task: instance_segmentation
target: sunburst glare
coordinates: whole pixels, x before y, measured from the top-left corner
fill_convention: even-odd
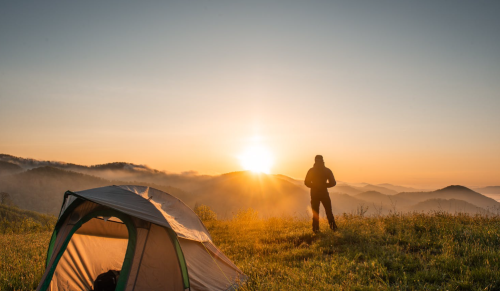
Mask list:
[[[247,148],[245,152],[241,155],[239,157],[242,166],[245,170],[249,170],[258,173],[269,173],[273,163],[273,157],[270,151],[265,148],[261,146],[253,146]]]

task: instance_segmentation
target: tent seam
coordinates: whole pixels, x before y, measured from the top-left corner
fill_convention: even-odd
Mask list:
[[[225,273],[219,265],[216,260],[212,255],[210,252],[203,243],[201,243],[214,262],[222,273],[228,282],[229,282],[230,286],[227,290],[229,290],[229,288],[233,288],[233,290],[238,290],[232,286],[234,286],[234,284],[231,280],[227,277]]]
[[[134,279],[134,284],[132,290],[132,291],[135,290],[136,285],[138,277],[139,277],[140,270],[143,257],[145,249],[146,248],[149,237],[151,230],[151,221],[148,228],[148,233],[146,239],[146,240],[142,249],[141,257],[139,261],[139,264],[135,280]]]

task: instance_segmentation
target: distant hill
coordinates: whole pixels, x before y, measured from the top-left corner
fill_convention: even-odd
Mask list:
[[[398,193],[399,192],[383,187],[369,184],[362,187],[360,188],[364,191],[362,192],[370,191],[374,191],[387,195],[394,195]]]
[[[389,199],[389,196],[376,191],[368,191],[360,193],[354,196],[357,198],[363,200],[367,202],[374,203],[378,203],[383,201],[384,200]]]
[[[365,215],[376,214],[376,210],[370,203],[347,194],[330,193],[332,203],[332,207],[334,215],[338,215],[344,213],[355,214],[359,211],[361,207],[369,208]],[[324,208],[320,205],[320,213],[324,216]]]
[[[196,200],[195,202],[207,205],[223,217],[230,217],[231,213],[235,212],[239,209],[245,209],[250,207],[258,211],[265,216],[278,216],[284,214],[305,214],[310,199],[307,189],[280,175],[258,174],[247,171],[241,171],[224,174],[219,176],[215,176],[197,184],[198,188],[191,191]]]
[[[477,214],[494,214],[482,208],[474,205],[465,201],[456,199],[429,199],[407,208],[408,211],[413,212],[422,212],[427,213],[431,212],[440,211],[446,212],[454,214],[458,213]]]
[[[488,214],[497,213],[500,209],[500,204],[494,200],[462,186],[450,186],[443,189],[430,192],[408,192],[395,195],[386,195],[376,191],[369,191],[353,195],[357,199],[364,202],[364,205],[370,208],[367,214],[373,214],[373,210],[378,214],[386,214],[390,211],[400,212],[425,211],[423,212],[434,211],[445,211],[451,213],[459,212],[473,214]]]
[[[182,189],[186,191],[190,191],[197,188],[199,183],[212,178],[212,176],[205,175],[201,175],[191,172],[176,174],[171,174],[150,168],[146,166],[120,162],[121,163],[111,163],[92,166],[75,170],[78,172],[111,180],[117,180],[129,182],[139,181],[145,183],[152,183],[162,185],[168,185],[173,187]]]
[[[237,172],[216,176],[198,175],[194,173],[169,174],[142,166],[119,162],[92,166],[88,167],[58,162],[40,162],[35,160],[18,158],[6,155],[0,155],[0,159],[7,159],[11,162],[20,163],[26,168],[35,167],[24,172],[6,177],[0,177],[0,190],[11,194],[12,198],[16,204],[23,208],[46,213],[57,214],[60,209],[63,195],[66,190],[76,191],[114,184],[129,184],[150,186],[167,192],[179,198],[192,207],[197,203],[209,205],[222,216],[226,213],[228,217],[239,209],[251,207],[257,210],[263,215],[293,214],[298,212],[305,213],[310,200],[307,188],[300,182],[284,175],[254,174],[250,172]]]
[[[363,192],[364,191],[358,188],[345,184],[340,184],[342,185],[338,185],[332,188],[329,191],[333,193],[346,194],[353,196],[355,195]]]
[[[353,196],[359,199],[365,201],[371,204],[375,207],[382,207],[384,210],[401,211],[406,207],[413,204],[413,202],[403,197],[397,197],[393,195],[389,195],[383,194],[379,192],[373,191],[368,191]]]
[[[27,158],[16,157],[11,155],[4,154],[0,154],[0,161],[8,162],[17,165],[26,170],[46,166],[50,166],[62,168],[79,167],[85,167],[74,164],[54,161],[40,161],[35,159]]]
[[[8,193],[10,201],[22,208],[45,213],[58,214],[61,206],[63,195],[66,190],[76,191],[110,185],[121,185],[128,184],[150,186],[174,195],[191,207],[198,203],[210,206],[221,218],[228,217],[240,209],[253,208],[263,216],[298,215],[307,215],[310,211],[310,197],[309,190],[302,181],[283,175],[256,174],[251,172],[242,171],[213,176],[202,175],[192,172],[173,174],[153,169],[147,166],[123,162],[118,162],[89,166],[85,166],[61,162],[39,161],[0,154],[0,169],[7,169],[0,177],[0,193]],[[385,214],[391,211],[404,211],[418,209],[433,209],[442,205],[441,200],[452,201],[454,207],[462,207],[457,200],[492,211],[500,208],[500,204],[494,200],[463,186],[450,186],[439,190],[423,192],[408,191],[397,194],[399,190],[414,190],[412,188],[388,184],[371,185],[366,183],[352,184],[338,182],[337,186],[329,189],[334,213],[357,213],[362,208],[363,212],[368,208],[367,214]],[[473,209],[465,204],[464,209],[469,210]],[[486,188],[495,190],[496,186]]]
[[[500,203],[494,200],[472,190],[466,187],[457,185],[452,185],[435,191],[427,192],[405,192],[395,195],[395,197],[403,198],[416,203],[431,199],[456,199],[465,201],[474,205],[485,209],[500,208]]]
[[[108,180],[88,175],[47,166],[36,168],[14,175],[0,177],[0,192],[7,192],[16,205],[22,208],[43,213],[49,213],[55,215],[59,213],[64,193],[68,190],[77,191],[111,185],[132,184],[122,181]],[[189,200],[189,194],[177,188],[149,183],[135,182],[133,184],[150,186],[164,191],[184,200]]]
[[[423,190],[410,187],[406,187],[387,183],[383,183],[381,184],[377,184],[376,186],[384,187],[384,188],[392,190],[398,193],[405,192],[418,192]]]
[[[304,183],[304,180],[298,180],[285,175],[279,174],[277,174],[273,176],[277,176],[275,177],[285,180],[297,185],[298,186],[300,186],[304,188],[307,188]]]
[[[0,160],[0,176],[18,173],[23,171],[23,168],[20,166],[16,164]]]
[[[384,187],[363,183],[363,185],[361,186],[354,186],[349,184],[343,183],[331,188],[330,192],[333,192],[346,194],[355,196],[357,194],[369,191],[375,191],[384,194],[388,195],[392,195],[397,194],[397,192],[393,190]]]
[[[479,188],[475,188],[474,190],[482,194],[500,194],[500,186],[486,186],[488,187]]]
[[[151,168],[147,166],[123,162],[117,162],[88,166],[74,164],[54,161],[40,161],[33,159],[22,158],[4,154],[0,154],[0,161],[6,162],[20,166],[23,170],[28,170],[47,166],[98,177],[108,180],[116,180],[129,183],[139,181],[145,183],[151,183],[159,185],[168,185],[177,188],[181,188],[187,191],[197,188],[197,183],[211,178],[211,176],[205,175],[201,175],[191,172],[176,174],[171,174]]]
[[[0,191],[9,193],[15,204],[22,208],[43,213],[58,214],[62,203],[63,195],[67,190],[81,190],[109,185],[110,181],[95,177],[47,166],[37,168],[13,175],[0,177]]]
[[[0,155],[0,160],[16,163],[28,171],[0,180],[0,190],[10,193],[17,204],[27,209],[57,214],[60,209],[63,193],[67,190],[75,191],[113,184],[130,184],[151,186],[165,191],[179,198],[192,207],[197,203],[209,205],[221,216],[229,216],[238,209],[251,207],[257,210],[263,215],[278,215],[282,214],[305,213],[310,200],[308,190],[302,182],[283,175],[276,175],[256,174],[249,172],[236,172],[215,176],[201,175],[191,172],[179,174],[170,174],[150,168],[146,166],[122,162],[111,163],[91,166],[84,166],[60,162],[42,161],[19,158],[7,155]]]

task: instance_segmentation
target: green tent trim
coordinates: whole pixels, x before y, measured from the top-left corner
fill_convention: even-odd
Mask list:
[[[86,200],[78,199],[74,201],[73,201],[61,216],[56,223],[51,239],[47,253],[45,268],[47,268],[48,264],[50,263],[50,259],[52,256],[53,250],[55,246],[57,235],[60,229],[69,215],[75,209],[82,203]],[[72,192],[68,191],[64,193],[63,203],[61,208],[61,212],[62,210],[66,201],[66,199],[70,194],[72,195],[76,195]]]
[[[120,277],[117,283],[116,291],[120,291],[124,290],[129,274],[136,245],[137,233],[136,229],[130,217],[124,213],[111,209],[101,209],[90,212],[86,215],[75,224],[71,230],[63,243],[63,245],[59,251],[48,273],[40,290],[45,291],[49,286],[58,263],[65,251],[73,235],[82,225],[90,220],[99,216],[111,216],[119,218],[126,226],[129,234],[127,249],[121,271]],[[51,240],[48,254],[52,255],[53,249],[53,244]],[[57,234],[57,225],[53,235],[53,241]],[[65,213],[70,213],[67,209]]]
[[[168,233],[175,247],[175,248],[182,274],[184,287],[185,289],[190,288],[189,276],[188,275],[188,270],[184,255],[179,243],[177,234],[171,229],[167,228]]]
[[[129,244],[127,248],[127,253],[128,255],[130,244],[130,229],[125,220],[127,220],[131,223],[129,216],[111,208],[110,208],[105,210],[97,210],[88,214],[75,225],[68,235],[58,256],[54,262],[41,290],[46,290],[51,280],[56,267],[62,255],[66,249],[73,234],[86,222],[96,216],[114,216],[119,218],[126,224],[129,231]],[[70,204],[58,220],[52,235],[47,253],[45,268],[49,265],[53,252],[58,234],[67,217],[80,205],[85,201],[90,201],[71,191],[66,191],[64,196],[63,203],[61,207],[61,212],[68,196],[72,195],[78,198]],[[182,249],[178,240],[177,234],[170,228],[166,228],[170,238],[175,247],[176,252],[182,275],[184,288],[186,289],[190,288],[188,269]],[[94,213],[100,211],[113,211],[113,213],[119,213],[119,216],[115,215],[111,215],[107,212],[105,215],[99,214],[89,218],[85,221],[82,221]],[[123,268],[125,268],[125,261],[119,279],[128,278],[129,270],[125,274]],[[121,280],[119,280],[116,290],[117,291],[123,290],[118,288]],[[133,251],[128,263],[132,263]],[[136,228],[132,225],[133,230],[136,237]],[[135,250],[136,238],[135,236],[134,240],[134,248]],[[123,220],[121,216],[127,216]]]

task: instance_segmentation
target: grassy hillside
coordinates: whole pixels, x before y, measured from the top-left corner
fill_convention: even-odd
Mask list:
[[[473,217],[464,215],[456,216],[440,213],[432,215],[416,214],[383,216],[370,218],[348,215],[336,217],[339,231],[334,233],[328,230],[325,220],[321,222],[322,233],[316,235],[311,232],[310,220],[296,218],[286,218],[256,219],[253,211],[241,211],[232,220],[207,221],[206,224],[216,244],[249,278],[241,290],[500,290],[500,217]],[[0,235],[0,290],[32,290],[37,284],[43,272],[44,258],[50,232],[29,233]]]
[[[44,231],[46,232],[37,232],[17,234],[0,234],[0,290],[4,291],[25,290],[35,290],[44,272],[46,255],[48,245],[52,232]]]
[[[238,220],[208,223],[208,228],[211,232],[217,245],[251,278],[244,287],[249,290],[447,290],[500,290],[500,251],[498,247],[500,240],[500,218],[486,218],[443,214],[429,215],[412,214],[401,216],[397,215],[368,218],[356,216],[342,216],[338,218],[339,231],[335,233],[326,231],[317,236],[310,233],[310,220],[284,219],[274,219],[246,222]],[[323,220],[322,229],[327,229],[326,224]]]
[[[46,254],[49,241],[51,234],[57,220],[54,216],[46,215],[31,211],[24,210],[14,207],[0,204],[0,290],[34,290],[44,271]]]
[[[38,213],[33,211],[23,210],[16,207],[0,204],[0,233],[4,234],[13,233],[33,232],[38,231],[45,231],[52,230],[57,220],[56,216],[47,215]]]

